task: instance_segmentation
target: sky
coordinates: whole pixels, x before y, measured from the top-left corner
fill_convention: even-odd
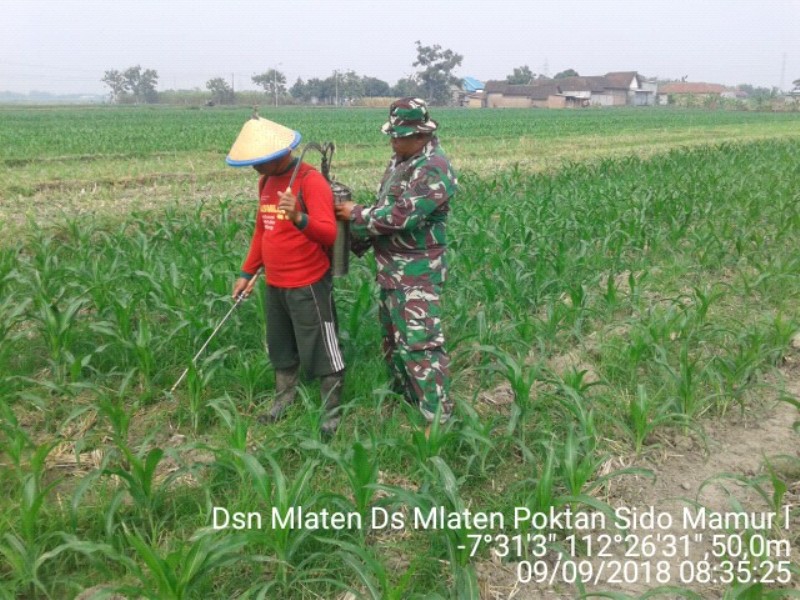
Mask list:
[[[101,81],[104,71],[139,66],[159,72],[158,90],[205,88],[206,81],[222,76],[238,90],[256,89],[250,78],[274,67],[286,75],[289,87],[299,78],[328,77],[338,70],[376,77],[391,84],[415,72],[416,40],[427,46],[438,45],[464,56],[454,75],[474,77],[482,81],[505,78],[517,67],[527,65],[534,73],[552,75],[570,68],[585,76],[615,71],[636,71],[645,76],[724,84],[790,88],[800,76],[800,0],[253,0],[0,0],[0,91],[103,94],[109,90]]]

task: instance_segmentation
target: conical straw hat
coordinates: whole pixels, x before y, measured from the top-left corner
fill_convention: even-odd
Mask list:
[[[233,145],[226,159],[228,165],[236,167],[250,166],[277,159],[287,154],[300,143],[301,137],[300,133],[264,118],[256,117],[248,120],[243,127]]]

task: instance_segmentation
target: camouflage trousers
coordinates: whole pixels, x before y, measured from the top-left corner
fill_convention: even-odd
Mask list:
[[[379,313],[383,336],[383,353],[390,372],[393,390],[402,394],[413,404],[418,406],[427,420],[432,421],[441,405],[441,422],[448,419],[452,411],[452,403],[449,399],[450,376],[449,369],[449,357],[443,348],[444,338],[442,333],[440,291],[437,286],[433,291],[419,288],[391,289],[381,289]]]

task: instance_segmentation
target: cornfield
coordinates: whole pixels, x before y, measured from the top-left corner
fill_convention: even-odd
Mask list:
[[[444,327],[453,361],[455,417],[425,437],[418,414],[392,394],[380,357],[373,258],[351,259],[350,275],[336,280],[335,294],[347,367],[343,426],[330,442],[318,436],[322,412],[313,383],[304,387],[300,403],[278,424],[262,425],[254,418],[274,395],[274,374],[264,349],[261,289],[237,311],[195,366],[190,359],[230,307],[230,289],[251,237],[255,187],[254,174],[225,168],[222,160],[248,111],[112,108],[0,110],[0,219],[0,488],[0,598],[72,598],[84,593],[153,598],[440,598],[489,598],[484,568],[499,560],[475,528],[278,527],[267,517],[261,526],[213,527],[215,509],[248,514],[347,512],[368,521],[373,514],[472,510],[510,516],[517,506],[540,512],[567,507],[613,515],[608,483],[627,476],[648,477],[643,461],[669,434],[704,440],[704,423],[759,404],[766,395],[787,396],[772,385],[799,329],[800,115],[656,110],[562,112],[437,110],[441,139],[461,176],[449,223],[450,278],[444,293]],[[299,130],[307,141],[335,141],[334,175],[355,188],[357,201],[368,203],[390,152],[378,131],[385,109],[265,109],[261,114]],[[712,594],[788,594],[788,585],[742,577]],[[796,481],[773,470],[767,498],[781,512]],[[573,529],[541,531],[552,559]],[[792,544],[791,574],[796,587],[798,532],[776,532]],[[167,391],[187,366],[188,380],[174,394]],[[580,581],[571,594],[587,593]]]

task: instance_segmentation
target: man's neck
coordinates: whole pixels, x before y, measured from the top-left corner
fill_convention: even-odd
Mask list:
[[[300,160],[296,157],[289,155],[284,160],[275,174],[275,176],[280,176],[284,175],[294,168]]]

